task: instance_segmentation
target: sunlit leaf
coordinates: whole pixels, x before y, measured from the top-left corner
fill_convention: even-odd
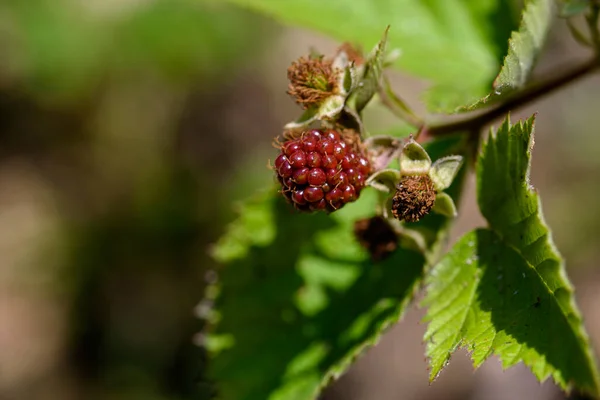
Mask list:
[[[542,49],[554,15],[555,0],[527,0],[519,30],[512,33],[509,43],[508,53],[504,60],[503,66],[493,84],[493,91],[476,103],[464,108],[464,110],[473,110],[484,106],[502,99],[525,86],[530,76],[536,61]]]
[[[375,215],[378,201],[377,192],[369,188],[363,191],[359,200],[328,216],[324,213],[311,215],[297,213],[274,190],[248,203],[240,209],[240,215],[217,245],[213,254],[222,265],[218,284],[210,292],[218,291],[212,329],[208,334],[207,346],[213,355],[210,371],[222,399],[315,399],[323,386],[346,371],[355,358],[367,347],[377,342],[383,331],[400,318],[419,283],[428,258],[444,243],[450,220],[440,215],[429,215],[417,223],[414,230],[400,242],[401,247],[383,261],[375,262],[355,238],[353,232],[355,220]],[[432,144],[428,151],[434,159],[447,155],[457,143],[457,138]],[[461,187],[459,182],[450,192],[456,195]],[[427,249],[425,256],[421,251]]]
[[[368,49],[379,40],[383,29],[390,24],[388,39],[389,46],[400,49],[401,55],[393,65],[417,76],[427,79],[433,86],[425,97],[430,109],[437,111],[452,111],[461,106],[472,103],[486,94],[500,67],[501,59],[506,53],[506,44],[512,29],[516,26],[512,2],[497,0],[464,1],[460,0],[438,0],[428,1],[400,0],[392,2],[365,0],[348,1],[344,0],[296,0],[292,1],[270,0],[228,0],[273,17],[284,23],[316,30],[343,41],[350,41]]]

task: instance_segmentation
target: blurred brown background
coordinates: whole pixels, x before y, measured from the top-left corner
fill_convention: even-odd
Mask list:
[[[284,123],[297,117],[299,110],[285,93],[287,65],[314,45],[324,52],[334,50],[336,42],[307,31],[282,27],[261,17],[215,2],[209,5],[193,0],[18,0],[0,2],[0,400],[142,399],[206,399],[212,393],[202,373],[206,357],[192,338],[202,327],[193,310],[202,296],[206,272],[213,267],[206,250],[234,216],[230,205],[272,181],[266,159],[274,157],[270,142]],[[600,221],[596,195],[600,195],[599,77],[595,75],[512,115],[513,120],[538,112],[532,181],[542,195],[545,214],[565,258],[595,347],[600,350],[600,270],[598,266]],[[429,387],[424,356],[422,311],[415,308],[322,397],[329,400],[454,399],[558,399],[565,398],[549,381],[540,386],[524,366],[504,372],[495,358],[474,373],[465,352],[458,352],[436,383]],[[540,75],[587,56],[570,37],[562,22],[557,23],[538,69]],[[476,209],[472,179],[453,238],[482,223]],[[395,87],[421,112],[418,95],[426,84],[394,73]],[[390,127],[394,122],[388,112],[374,103],[365,121],[372,132]]]

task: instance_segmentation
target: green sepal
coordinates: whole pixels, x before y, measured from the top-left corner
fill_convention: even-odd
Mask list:
[[[284,128],[287,129],[295,129],[305,127],[318,120],[332,120],[339,115],[344,108],[344,96],[340,95],[333,95],[326,99],[319,108],[312,108],[305,111],[300,118],[295,121],[286,124]]]
[[[384,169],[374,173],[367,179],[366,184],[382,192],[389,193],[394,192],[398,183],[399,183],[401,176],[400,172],[398,170],[390,169]]]
[[[435,161],[430,170],[429,174],[434,184],[435,189],[438,191],[442,191],[446,189],[450,186],[462,164],[463,160],[463,156],[456,155],[454,156],[449,156],[441,158]]]
[[[400,155],[400,170],[403,175],[424,174],[428,173],[432,165],[431,158],[422,146],[413,139],[411,137],[404,146]]]
[[[448,194],[442,192],[437,194],[435,202],[432,211],[438,214],[443,215],[447,217],[452,217],[452,218],[457,216],[457,209],[453,200]]]

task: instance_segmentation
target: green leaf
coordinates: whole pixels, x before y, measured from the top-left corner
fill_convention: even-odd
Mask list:
[[[279,197],[268,196],[245,206],[240,216],[217,246],[216,255],[219,261],[225,264],[220,273],[222,285],[216,306],[221,318],[212,337],[229,337],[233,347],[221,351],[212,362],[212,376],[216,379],[223,399],[314,399],[322,385],[341,374],[366,345],[375,343],[383,329],[398,320],[420,279],[424,263],[423,255],[402,248],[384,261],[375,265],[353,237],[353,222],[358,218],[370,216],[375,209],[375,194],[367,189],[358,202],[348,205],[330,216],[324,214],[304,215],[295,212]]]
[[[526,85],[539,54],[543,48],[554,14],[554,0],[527,0],[525,6],[519,30],[512,33],[509,43],[508,53],[504,60],[503,66],[493,84],[493,91],[480,100],[469,106],[462,108],[462,110],[474,110],[498,101],[513,93]]]
[[[533,118],[512,127],[508,117],[496,134],[492,134],[483,148],[477,166],[478,201],[480,209],[493,232],[481,231],[472,234],[458,244],[445,261],[435,268],[432,274],[427,302],[430,306],[427,338],[431,341],[428,352],[432,359],[432,377],[437,374],[453,350],[461,344],[471,349],[476,367],[490,354],[498,354],[506,367],[522,360],[540,380],[550,375],[565,389],[572,384],[579,389],[598,395],[599,378],[585,331],[572,294],[573,289],[566,275],[563,261],[552,241],[550,232],[543,219],[539,197],[529,183],[531,149],[533,145]],[[446,275],[457,273],[450,278]]]
[[[208,292],[217,293],[211,330],[206,343],[212,355],[210,372],[223,399],[248,400],[315,399],[321,388],[331,380],[340,376],[366,347],[376,343],[383,331],[400,318],[420,281],[430,253],[443,246],[450,220],[439,215],[428,215],[414,225],[421,230],[412,232],[400,242],[401,247],[387,259],[376,264],[354,238],[353,229],[356,219],[374,216],[378,201],[377,192],[368,188],[361,193],[360,199],[329,215],[323,213],[308,215],[297,213],[274,191],[246,204],[240,211],[240,218],[233,223],[215,248],[214,256],[223,265],[219,272],[219,283]],[[439,142],[432,142],[430,154],[436,159],[454,150],[460,139],[448,137]],[[458,194],[460,180],[447,191]],[[425,247],[428,251],[426,255],[411,249]]]
[[[581,329],[578,315],[574,313],[565,313],[561,304],[564,298],[569,296],[565,289],[553,291],[539,272],[517,249],[511,246],[495,233],[487,229],[479,229],[465,235],[433,270],[427,279],[428,291],[424,304],[430,306],[426,318],[429,323],[425,338],[428,342],[427,351],[431,366],[430,379],[434,380],[450,359],[451,353],[461,346],[469,351],[475,368],[479,367],[490,355],[497,355],[501,360],[504,369],[523,361],[529,368],[541,382],[550,376],[564,389],[574,386],[597,397],[598,393],[597,376],[591,358],[587,341]],[[559,280],[565,279],[557,274],[555,278]]]
[[[363,74],[355,89],[353,90],[348,99],[348,106],[360,113],[372,98],[380,89],[382,81],[383,66],[389,26],[385,30],[383,37],[375,47],[366,61]]]
[[[364,48],[369,48],[379,40],[382,30],[390,24],[389,39],[390,45],[401,50],[401,55],[394,64],[405,71],[429,80],[433,86],[425,99],[433,111],[453,110],[465,104],[470,104],[485,95],[500,67],[501,58],[506,52],[506,42],[515,23],[510,2],[498,0],[463,1],[459,0],[432,0],[428,1],[402,0],[391,2],[360,0],[349,2],[345,0],[296,0],[292,1],[270,0],[228,0],[234,3],[253,9],[275,18],[281,22],[316,30],[341,40],[359,44]]]

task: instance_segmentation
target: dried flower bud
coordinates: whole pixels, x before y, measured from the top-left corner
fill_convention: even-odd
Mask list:
[[[421,175],[409,175],[403,176],[397,186],[397,190],[393,198],[392,209],[392,214],[397,219],[408,222],[414,222],[419,221],[422,217],[430,212],[435,202],[436,194],[434,184],[428,174]]]
[[[336,93],[337,77],[331,60],[325,59],[322,55],[317,57],[311,57],[307,59],[303,57],[292,63],[287,72],[289,83],[287,93],[294,98],[297,103],[306,109],[320,104],[326,99]]]

